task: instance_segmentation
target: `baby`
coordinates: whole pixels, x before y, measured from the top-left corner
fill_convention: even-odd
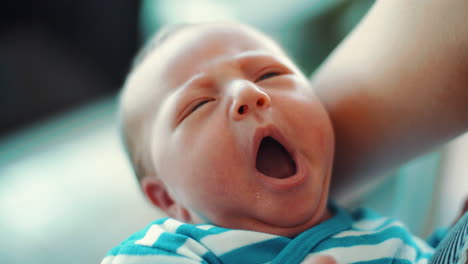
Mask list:
[[[350,214],[329,202],[328,196],[334,152],[334,134],[328,115],[306,78],[273,40],[247,26],[235,24],[195,24],[169,28],[159,33],[140,55],[126,81],[121,97],[122,128],[127,150],[144,194],[155,205],[170,216],[156,221],[109,252],[101,264],[116,263],[297,263],[310,261],[319,255],[332,255],[334,260],[323,258],[318,263],[427,263],[433,253],[433,248],[411,234],[397,221],[379,216],[369,210],[359,210]]]

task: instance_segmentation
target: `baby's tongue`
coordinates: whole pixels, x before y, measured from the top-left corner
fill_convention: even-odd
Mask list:
[[[259,147],[256,160],[256,168],[262,173],[268,176],[276,178],[285,178],[294,175],[296,172],[296,165],[294,161],[286,149],[277,141],[271,137],[265,137],[262,141]]]

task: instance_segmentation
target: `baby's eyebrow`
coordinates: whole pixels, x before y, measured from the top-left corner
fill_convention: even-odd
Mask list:
[[[198,73],[192,76],[187,80],[181,84],[176,87],[176,88],[178,91],[178,92],[182,93],[194,86],[205,86],[202,84],[204,84],[209,80],[205,77],[207,77],[205,73],[201,72],[202,73]]]
[[[236,60],[245,72],[252,72],[256,70],[260,67],[267,67],[273,65],[279,66],[280,65],[287,67],[287,68],[292,69],[290,62],[284,57],[276,55],[264,50],[258,51],[248,51],[243,53],[236,56]]]
[[[196,74],[195,74],[190,78],[180,85],[181,88],[185,87],[190,86],[190,85],[198,80],[199,80],[204,77],[204,74],[202,73],[198,73]]]
[[[235,57],[236,60],[242,62],[242,61],[251,59],[256,58],[262,58],[267,59],[278,60],[277,56],[275,56],[269,52],[268,52],[264,50],[251,50],[240,53],[236,56]]]

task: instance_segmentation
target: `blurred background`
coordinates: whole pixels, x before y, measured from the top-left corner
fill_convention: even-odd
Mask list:
[[[125,77],[132,57],[145,40],[165,24],[214,20],[232,20],[250,24],[271,35],[285,48],[306,74],[311,74],[330,52],[359,21],[374,1],[366,0],[353,1],[343,0],[328,1],[308,0],[249,1],[207,0],[141,0],[59,1],[45,0],[41,1],[10,1],[3,4],[0,12],[0,263],[69,263],[98,263],[109,249],[162,214],[148,204],[140,193],[120,144],[116,122],[116,95]],[[418,235],[427,236],[434,227],[451,223],[457,213],[468,188],[468,136],[466,135],[393,171],[389,177],[366,186],[347,197],[337,197],[351,206],[361,204],[374,208],[384,214],[400,218]]]

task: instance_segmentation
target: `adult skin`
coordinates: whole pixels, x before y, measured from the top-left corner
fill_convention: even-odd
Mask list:
[[[379,174],[459,135],[468,130],[468,23],[467,19],[468,1],[460,0],[432,1],[393,0],[389,1],[377,1],[365,17],[351,34],[341,44],[320,68],[312,78],[312,84],[316,89],[331,117],[336,135],[336,152],[332,191],[338,195],[346,189],[355,188]]]

